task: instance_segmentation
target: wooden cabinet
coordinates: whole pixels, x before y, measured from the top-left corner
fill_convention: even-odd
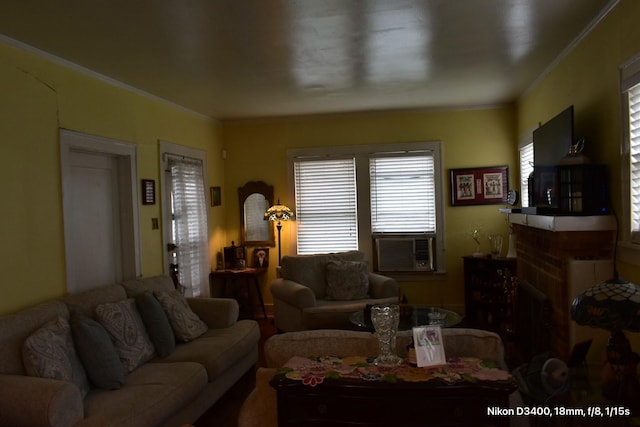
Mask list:
[[[511,306],[517,285],[516,276],[516,258],[497,258],[465,256],[464,261],[465,293],[465,323],[470,327],[494,331],[504,336],[513,330],[513,310]]]

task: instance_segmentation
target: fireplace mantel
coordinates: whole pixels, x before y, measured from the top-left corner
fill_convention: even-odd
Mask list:
[[[552,216],[531,214],[515,213],[509,213],[508,218],[510,223],[531,227],[554,232],[581,231],[616,231],[616,221],[614,216],[610,215],[584,216]]]

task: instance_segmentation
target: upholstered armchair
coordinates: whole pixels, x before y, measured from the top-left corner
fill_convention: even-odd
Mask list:
[[[282,258],[279,277],[271,282],[270,287],[274,303],[274,322],[279,331],[288,332],[317,329],[354,329],[350,317],[353,313],[364,308],[368,304],[380,304],[397,303],[399,296],[399,284],[393,279],[370,271],[363,252],[357,251],[339,253],[310,255],[286,256]]]

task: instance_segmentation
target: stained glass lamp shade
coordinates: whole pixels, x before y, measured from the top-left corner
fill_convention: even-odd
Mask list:
[[[272,206],[268,208],[264,215],[264,220],[272,221],[276,221],[276,227],[278,231],[278,265],[282,264],[281,263],[281,232],[282,226],[281,221],[287,221],[295,219],[295,215],[293,211],[286,206],[281,204],[279,199],[277,204]]]

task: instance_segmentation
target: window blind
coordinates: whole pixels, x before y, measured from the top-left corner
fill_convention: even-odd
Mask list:
[[[173,236],[177,249],[177,259],[179,267],[179,281],[186,289],[185,296],[199,296],[201,292],[201,286],[208,284],[208,235],[205,194],[202,162],[199,160],[172,156],[168,156],[168,164],[171,176],[171,189],[173,216]]]
[[[632,216],[632,231],[636,232],[640,231],[640,83],[629,89],[628,94],[629,116],[628,120],[629,124],[630,166],[630,181]]]
[[[432,153],[415,153],[408,153],[385,155],[374,155],[369,160],[371,203],[371,225],[373,233],[436,233],[436,218],[434,164]]]
[[[534,145],[532,142],[521,147],[519,151],[520,159],[520,198],[522,207],[529,207],[529,177],[535,168],[533,167],[534,161]]]
[[[300,160],[294,162],[297,232],[297,254],[307,254],[337,252],[358,249],[358,231],[357,224],[355,159],[351,158],[306,161]]]

